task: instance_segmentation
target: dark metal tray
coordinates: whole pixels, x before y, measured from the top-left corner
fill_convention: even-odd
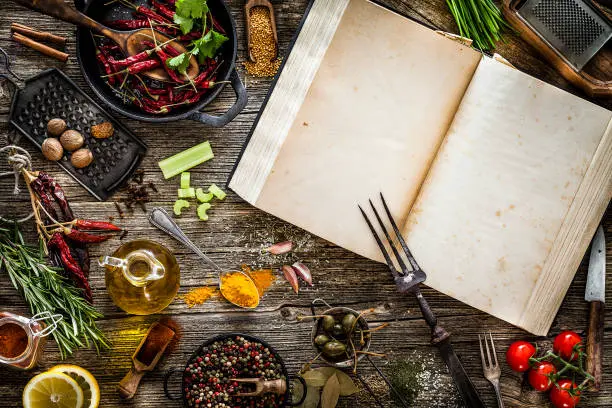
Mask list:
[[[83,91],[68,77],[60,70],[53,68],[44,71],[37,75],[26,80],[24,88],[16,91],[13,97],[10,114],[10,123],[40,149],[43,141],[47,138],[46,125],[49,120],[56,117],[64,119],[69,129],[73,129],[82,133],[85,139],[85,146],[90,149],[94,157],[93,163],[83,169],[76,169],[70,162],[68,153],[57,163],[91,194],[99,200],[106,200],[122,183],[128,179],[140,163],[146,152],[147,146],[127,128],[116,120]],[[112,123],[115,130],[114,135],[107,139],[95,139],[90,134],[90,126],[106,121]]]

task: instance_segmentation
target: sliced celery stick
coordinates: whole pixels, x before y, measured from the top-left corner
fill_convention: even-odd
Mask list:
[[[212,184],[208,189],[208,191],[214,195],[217,199],[222,200],[226,197],[226,193],[217,186],[214,184]]]
[[[176,200],[173,207],[174,213],[175,215],[180,216],[181,214],[182,209],[187,208],[191,205],[190,204],[189,202],[185,200],[179,199],[180,200]]]
[[[198,206],[197,210],[197,214],[200,220],[205,221],[209,220],[206,211],[211,208],[211,204],[209,203],[203,203]]]
[[[182,188],[177,190],[178,194],[178,198],[192,198],[196,196],[195,193],[195,189],[193,188],[188,188],[184,189]]]
[[[197,188],[195,191],[196,196],[199,201],[202,202],[207,202],[211,201],[214,196],[213,193],[204,193],[203,189],[201,188]]]
[[[214,156],[211,146],[209,142],[204,142],[193,147],[174,155],[159,162],[158,164],[166,180],[181,173],[195,166],[213,158]]]
[[[186,189],[190,188],[190,173],[188,172],[182,172],[180,178],[180,188],[182,189]]]

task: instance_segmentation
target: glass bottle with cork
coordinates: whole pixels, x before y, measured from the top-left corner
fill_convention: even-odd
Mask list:
[[[21,370],[29,370],[36,366],[46,343],[46,337],[57,329],[57,323],[63,318],[59,314],[53,315],[48,312],[41,312],[30,318],[7,312],[0,312],[0,365],[4,365]]]

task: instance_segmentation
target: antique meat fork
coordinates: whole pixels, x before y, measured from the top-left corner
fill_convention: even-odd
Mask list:
[[[408,247],[400,232],[381,193],[380,195],[385,211],[399,243],[412,269],[408,268],[399,252],[373,203],[369,200],[370,204],[382,231],[385,236],[401,270],[399,272],[381,239],[361,206],[359,208],[369,227],[379,247],[394,278],[395,283],[400,293],[412,293],[416,296],[421,311],[425,320],[432,330],[432,344],[436,346],[445,362],[455,383],[456,387],[466,406],[473,408],[484,408],[485,406],[454,350],[450,341],[450,334],[437,323],[437,319],[420,290],[420,284],[426,280],[426,273],[420,268]]]

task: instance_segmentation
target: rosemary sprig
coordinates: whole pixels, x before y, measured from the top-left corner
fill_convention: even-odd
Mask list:
[[[486,50],[493,49],[497,41],[502,38],[501,33],[503,29],[509,28],[509,26],[503,17],[501,12],[492,0],[447,0],[448,6],[457,24],[461,36],[473,39],[475,47],[481,50]]]
[[[95,320],[103,316],[83,298],[79,290],[67,279],[61,275],[61,269],[51,267],[46,264],[42,241],[39,247],[26,245],[19,229],[16,225],[13,232],[7,228],[0,228],[0,270],[6,271],[12,284],[22,295],[33,315],[45,311],[62,315],[63,319],[58,323],[58,327],[52,334],[58,346],[62,360],[72,354],[77,348],[94,346],[98,352],[103,349],[108,349],[111,345],[102,332],[96,325]]]

